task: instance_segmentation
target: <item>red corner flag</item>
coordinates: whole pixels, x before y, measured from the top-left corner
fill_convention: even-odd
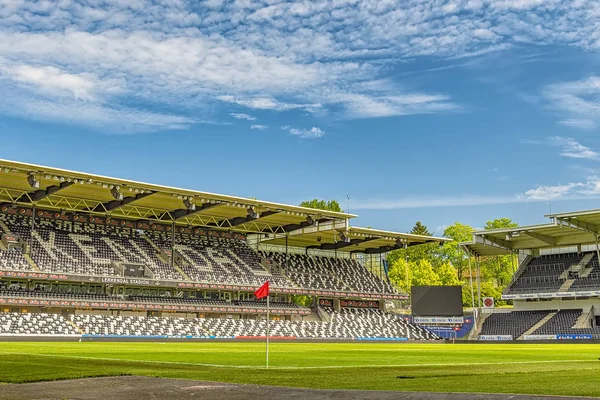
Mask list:
[[[254,292],[254,295],[257,297],[255,298],[259,299],[270,296],[269,295],[269,281],[266,281],[258,290]]]

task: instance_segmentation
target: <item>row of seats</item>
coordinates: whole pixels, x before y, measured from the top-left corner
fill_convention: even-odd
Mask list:
[[[86,301],[129,301],[138,303],[155,304],[185,304],[214,307],[229,307],[233,306],[266,308],[266,301],[237,301],[229,302],[224,300],[176,297],[136,295],[122,296],[110,296],[105,294],[85,293],[63,292],[58,292],[39,290],[33,290],[0,288],[0,297],[27,298],[35,298]],[[277,301],[272,301],[269,308],[278,309],[306,309],[294,303]]]
[[[575,335],[580,334],[590,334],[600,339],[600,327],[590,328],[574,328],[577,321],[582,314],[583,310],[581,309],[571,309],[569,310],[560,310],[544,324],[533,333],[535,334],[548,335],[567,334],[571,334]]]
[[[265,260],[279,264],[284,270],[287,276],[298,286],[304,288],[327,290],[356,291],[367,293],[376,293],[397,294],[396,290],[387,282],[381,279],[365,268],[355,260],[346,258],[336,258],[295,254],[287,254],[275,252],[260,252]]]
[[[487,317],[483,324],[480,334],[483,335],[509,335],[516,339],[522,335],[548,315],[551,311],[545,310],[543,311],[515,311],[508,313],[494,313]]]
[[[77,334],[135,336],[206,336],[229,337],[236,336],[259,337],[265,335],[267,320],[235,319],[216,319],[198,318],[192,319],[157,317],[87,315],[71,315],[66,319],[59,315],[45,314],[26,314],[6,313],[0,315],[0,334]],[[369,338],[407,338],[413,340],[435,340],[440,338],[423,328],[412,324],[397,315],[385,313],[379,310],[345,309],[337,313],[328,308],[330,322],[312,321],[294,321],[276,320],[270,321],[270,336],[289,336],[301,338],[336,338],[340,339]]]
[[[569,309],[567,310],[546,310],[524,311],[515,311],[508,313],[495,313],[487,317],[483,324],[480,335],[489,335],[493,336],[502,335],[509,335],[516,339],[532,329],[538,323],[552,314],[555,314],[546,321],[531,334],[537,335],[553,335],[568,334],[572,335],[585,334],[592,335],[593,338],[600,338],[600,327],[588,328],[574,328],[583,311],[582,309]]]

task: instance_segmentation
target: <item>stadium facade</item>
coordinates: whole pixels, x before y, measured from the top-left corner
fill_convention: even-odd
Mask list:
[[[479,283],[479,262],[481,258],[517,254],[519,262],[515,269],[511,282],[502,295],[502,299],[511,300],[515,307],[509,310],[493,308],[493,302],[485,302],[478,287],[476,307],[483,309],[472,336],[484,340],[515,340],[600,339],[600,210],[583,211],[546,215],[551,220],[547,224],[474,232],[472,241],[461,245],[475,262],[476,279]]]
[[[267,279],[271,284],[271,335],[284,338],[315,338],[419,340],[438,339],[437,335],[401,316],[385,311],[385,301],[406,299],[407,295],[396,290],[387,279],[385,253],[396,249],[433,242],[442,243],[445,239],[350,226],[352,214],[318,210],[252,199],[174,188],[4,160],[0,162],[0,335],[15,336],[224,338],[256,338],[265,335],[265,301],[256,301],[252,293]],[[293,296],[309,295],[313,302],[308,306],[299,306]]]

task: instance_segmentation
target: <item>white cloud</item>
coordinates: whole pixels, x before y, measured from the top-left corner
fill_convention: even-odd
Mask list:
[[[254,124],[249,127],[253,130],[264,130],[268,128],[269,127],[265,125],[255,124]]]
[[[575,139],[567,137],[559,137],[557,136],[549,138],[551,144],[557,146],[561,147],[561,151],[560,155],[566,157],[570,158],[587,159],[598,160],[600,155],[596,152],[576,141]]]
[[[173,130],[186,129],[196,123],[209,123],[212,121],[199,121],[188,117],[164,113],[156,113],[129,107],[114,108],[100,104],[73,100],[63,100],[51,99],[29,96],[19,96],[8,99],[0,97],[0,112],[9,115],[45,121],[58,121],[91,127],[99,127],[120,134],[157,131],[158,130]]]
[[[522,193],[503,195],[481,195],[467,194],[460,196],[426,196],[406,197],[395,199],[370,199],[353,201],[353,209],[359,210],[364,209],[377,209],[381,210],[423,208],[442,207],[459,207],[523,203],[553,200],[566,200],[600,198],[600,177],[593,176],[582,182],[573,182],[551,186],[539,185]]]
[[[217,97],[220,101],[232,103],[254,109],[273,110],[277,111],[298,109],[315,110],[322,106],[318,104],[298,104],[281,102],[271,97],[239,97],[231,95],[223,95]]]
[[[291,134],[300,138],[305,139],[312,139],[319,138],[325,135],[324,131],[317,127],[313,127],[309,129],[301,129],[293,128],[289,129],[290,134]]]
[[[126,112],[132,102],[141,109],[156,109],[157,105],[175,108],[183,104],[188,115],[209,115],[219,101],[254,109],[310,112],[319,115],[334,113],[353,118],[370,118],[456,111],[462,108],[447,93],[425,92],[421,87],[398,87],[391,85],[376,88],[360,84],[367,81],[377,82],[399,63],[422,57],[438,59],[469,57],[505,50],[519,43],[568,45],[588,50],[600,49],[599,2],[574,0],[475,0],[407,1],[330,0],[315,2],[284,0],[231,1],[207,0],[201,2],[137,0],[125,2],[70,0],[66,1],[0,0],[0,56],[12,67],[26,68],[10,74],[12,85],[0,87],[4,94],[19,96],[23,85],[46,96],[74,96],[79,100]],[[545,96],[562,114],[562,123],[570,126],[589,127],[598,123],[598,102],[593,98],[599,89],[587,92],[584,85],[549,87]]]
[[[0,71],[4,73],[6,77],[20,84],[35,86],[41,91],[48,94],[57,95],[69,95],[82,100],[94,100],[97,91],[101,85],[105,91],[107,84],[99,81],[97,77],[92,74],[73,74],[67,73],[55,67],[38,67],[26,65],[8,66],[4,66],[0,65]],[[113,87],[114,92],[118,90],[118,87]]]
[[[231,116],[236,119],[252,121],[256,120],[256,118],[247,114],[243,113],[230,113]]]
[[[537,201],[550,200],[558,199],[570,194],[577,188],[586,186],[582,183],[578,182],[579,183],[569,183],[564,185],[546,186],[540,186],[526,191],[523,196],[524,199]]]

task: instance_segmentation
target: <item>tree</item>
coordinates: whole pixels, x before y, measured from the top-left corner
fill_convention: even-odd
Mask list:
[[[496,288],[500,291],[502,291],[510,281],[513,271],[513,265],[516,261],[514,255],[507,255],[485,258],[481,263],[481,273],[484,280],[494,280]],[[485,222],[485,229],[492,229],[515,228],[519,226],[518,223],[514,222],[509,218],[499,218]]]
[[[515,228],[519,226],[519,224],[515,222],[514,222],[509,218],[498,218],[493,220],[487,221],[484,227],[487,230],[495,229],[510,228]]]
[[[444,231],[443,235],[447,238],[452,239],[452,241],[444,243],[441,250],[442,256],[448,262],[455,268],[459,279],[463,279],[465,271],[468,266],[468,255],[459,247],[459,243],[470,241],[472,238],[473,227],[456,222],[454,224],[447,227]]]
[[[438,268],[436,272],[441,285],[452,286],[462,286],[463,282],[459,279],[456,268],[455,268],[449,263],[447,262],[442,264]]]
[[[402,291],[406,293],[410,293],[410,289],[412,280],[412,274],[411,267],[404,258],[400,258],[389,264],[389,268],[388,277],[392,283],[399,287]]]
[[[428,228],[419,221],[417,221],[414,226],[411,230],[410,232],[411,234],[427,236],[432,236],[432,233],[428,231]]]
[[[440,264],[439,249],[439,245],[436,243],[427,243],[393,251],[388,254],[388,261],[390,265],[399,258],[407,259],[411,262],[422,260],[426,260],[436,267]],[[414,226],[409,233],[412,234],[416,234],[426,236],[432,236],[425,225],[424,226],[419,220]]]
[[[300,203],[300,206],[310,208],[323,210],[337,212],[343,212],[337,200],[331,200],[327,201],[323,200],[314,199],[309,201],[304,201]]]
[[[432,265],[428,260],[423,259],[417,261],[412,264],[412,282],[411,282],[413,286],[433,286],[440,285],[441,283],[437,274]]]

